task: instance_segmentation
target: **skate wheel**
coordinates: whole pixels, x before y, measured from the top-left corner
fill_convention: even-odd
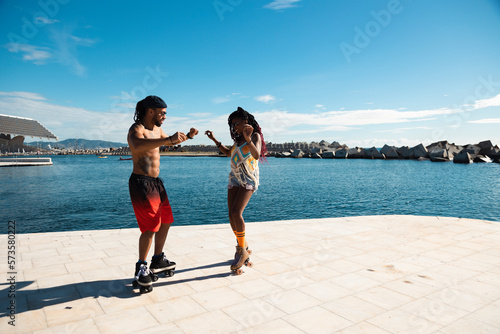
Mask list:
[[[236,274],[239,275],[243,274],[244,271],[240,268],[241,269],[237,269],[236,272]]]
[[[247,250],[248,254],[251,255],[252,254],[252,250]]]
[[[254,267],[253,266],[253,263],[252,262],[248,262],[246,265],[250,268]]]
[[[159,276],[155,274],[154,273],[151,277],[152,281],[155,282],[159,279]]]
[[[138,283],[135,279],[132,283],[133,287],[136,288],[138,287]]]
[[[146,286],[148,287],[141,286],[140,291],[141,294],[146,293],[148,293],[152,291],[152,286]]]
[[[170,270],[168,271],[166,271],[165,274],[166,277],[170,277],[174,276],[174,271]]]

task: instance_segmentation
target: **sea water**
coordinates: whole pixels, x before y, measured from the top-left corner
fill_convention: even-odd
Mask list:
[[[252,197],[244,213],[246,222],[370,215],[406,215],[447,216],[488,220],[500,222],[500,165],[492,163],[467,165],[398,160],[391,161],[365,160],[278,159],[270,157],[267,163],[260,163],[260,187]],[[17,233],[129,228],[137,227],[128,192],[128,180],[132,170],[132,162],[112,155],[103,160],[93,155],[52,156],[53,166],[0,168],[0,220],[4,222],[0,234],[7,233],[7,222],[15,219]],[[227,179],[230,168],[230,159],[222,157],[181,157],[161,156],[160,176],[164,181],[173,211],[176,225],[211,224],[227,224]]]

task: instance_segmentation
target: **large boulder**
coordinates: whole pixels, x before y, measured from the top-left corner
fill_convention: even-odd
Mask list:
[[[477,156],[481,150],[481,148],[479,146],[475,145],[466,145],[464,149],[473,157]]]
[[[393,146],[384,145],[382,149],[380,151],[385,157],[387,159],[400,159],[400,157],[397,151],[397,148]]]
[[[485,163],[492,162],[492,161],[489,157],[482,155],[477,155],[473,160],[473,162],[478,163]]]
[[[385,159],[385,156],[381,153],[374,147],[370,148],[365,150],[365,154],[367,159]]]
[[[494,148],[493,145],[490,140],[486,140],[488,141],[483,141],[476,145],[480,148],[480,150],[479,154],[482,155],[488,155],[493,149]]]
[[[500,149],[496,146],[486,155],[488,156],[492,159],[495,159],[499,157],[500,155]]]
[[[429,153],[429,159],[433,162],[445,162],[450,161],[450,159],[448,155],[448,149],[444,148],[439,148],[439,146],[435,146]]]
[[[359,154],[360,158],[365,159],[366,159],[366,149],[364,148],[359,148]]]
[[[387,160],[388,159],[399,159],[401,158],[397,152],[397,150],[398,149],[394,148],[393,149],[385,153],[384,154]]]
[[[427,158],[428,156],[428,150],[422,145],[424,144],[420,144],[410,149],[414,152],[413,153],[415,159],[423,158]]]
[[[335,152],[335,158],[338,159],[344,159],[348,157],[348,154],[347,149],[340,149]]]
[[[322,141],[321,140],[319,144],[320,146],[324,146],[328,147],[330,145],[327,141],[323,140]]]
[[[454,145],[455,144],[450,144],[449,148],[447,150],[448,157],[451,161],[454,157],[454,156],[460,153],[462,149],[462,147]]]
[[[361,151],[359,148],[351,148],[347,150],[347,157],[350,159],[357,159],[364,158],[364,154],[363,156],[364,150],[362,154]]]
[[[336,141],[333,142],[329,145],[327,145],[331,148],[341,148],[342,146]]]
[[[318,153],[312,153],[309,155],[311,155],[310,157],[314,159],[320,159],[323,157]]]
[[[292,158],[302,158],[304,156],[304,152],[303,151],[299,149],[295,149],[291,155]]]
[[[435,146],[429,153],[429,157],[431,161],[436,161],[440,162],[443,160],[449,160],[448,153],[447,149],[443,148],[439,148],[439,146]]]
[[[398,147],[397,151],[400,156],[404,159],[412,159],[414,158],[414,154],[412,149],[411,149],[407,146],[403,146],[399,148]]]
[[[335,158],[335,152],[333,151],[326,151],[328,152],[323,152],[322,154],[322,158],[327,159],[331,159]]]
[[[317,153],[322,154],[323,151],[322,148],[314,147],[310,149],[310,153],[313,154]]]
[[[449,141],[443,140],[445,141],[441,141],[433,143],[426,147],[427,151],[429,152],[437,148],[441,149],[445,149],[447,150],[450,146],[451,145],[447,142]]]
[[[395,148],[394,146],[390,146],[386,144],[381,148],[380,153],[381,153],[385,155],[385,153],[389,152],[391,149]]]
[[[434,158],[430,158],[431,161],[434,162],[447,162],[451,161],[447,158],[435,157]]]
[[[332,149],[336,152],[343,149],[346,150],[350,149],[349,148],[347,145],[343,144],[343,145],[339,147],[334,148]]]
[[[500,162],[500,150],[498,146],[495,146],[487,155],[492,161],[497,163]]]
[[[460,163],[467,164],[472,163],[473,160],[471,156],[466,150],[463,150],[453,157],[453,162],[456,163]]]
[[[494,161],[498,160],[500,154],[500,150],[497,146],[493,146],[490,140],[486,141],[483,141],[476,145],[480,148],[479,155],[483,155],[488,157],[492,159]]]

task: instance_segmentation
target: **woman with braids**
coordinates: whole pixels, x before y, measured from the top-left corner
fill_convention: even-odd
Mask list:
[[[205,133],[216,145],[222,153],[231,158],[231,171],[229,175],[228,188],[228,209],[230,225],[237,239],[235,258],[231,265],[231,270],[241,273],[240,269],[243,265],[248,263],[249,256],[248,245],[245,241],[245,224],[242,214],[252,195],[258,189],[259,183],[259,173],[258,160],[265,160],[265,155],[267,151],[260,126],[252,115],[238,106],[237,110],[230,114],[228,121],[231,137],[235,143],[229,149],[216,140],[212,132],[208,129]]]

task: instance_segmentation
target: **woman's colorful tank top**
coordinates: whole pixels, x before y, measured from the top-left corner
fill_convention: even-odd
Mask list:
[[[230,177],[232,176],[236,178],[241,185],[250,184],[254,186],[256,191],[259,184],[259,172],[258,159],[255,159],[252,155],[248,143],[244,143],[243,145],[239,146],[235,143],[231,149],[231,172]]]

